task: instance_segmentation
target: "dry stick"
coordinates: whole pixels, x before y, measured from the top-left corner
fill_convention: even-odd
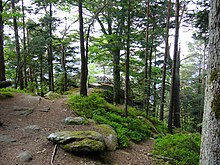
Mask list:
[[[157,159],[162,159],[166,161],[173,161],[175,159],[168,157],[157,155],[155,155],[148,153],[147,156],[153,157]]]
[[[53,151],[53,154],[51,158],[51,165],[53,165],[53,162],[55,157],[57,146],[57,145],[56,143]]]

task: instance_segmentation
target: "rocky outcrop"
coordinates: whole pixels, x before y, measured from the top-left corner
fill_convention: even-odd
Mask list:
[[[72,116],[68,117],[64,119],[64,123],[70,125],[78,125],[87,124],[88,122],[89,121],[85,118],[81,117],[70,117]]]
[[[96,124],[96,121],[92,120],[94,119],[89,119],[82,117],[76,117],[68,116],[70,117],[67,117],[64,119],[64,123],[68,125],[92,125]]]
[[[49,140],[57,144],[60,144],[61,148],[62,148],[66,151],[73,152],[100,152],[105,150],[105,143],[103,137],[100,133],[93,131],[63,131],[59,132],[53,133],[48,136],[48,140]]]

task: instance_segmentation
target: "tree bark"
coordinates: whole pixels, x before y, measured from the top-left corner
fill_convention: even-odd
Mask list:
[[[67,76],[66,61],[66,49],[63,43],[61,45],[62,58],[61,59],[61,64],[64,75],[64,81],[63,88],[63,92],[67,91]]]
[[[163,70],[162,83],[161,90],[160,107],[160,116],[159,118],[162,122],[164,118],[164,112],[165,96],[165,91],[166,73],[167,61],[169,50],[169,36],[170,20],[171,4],[171,0],[169,0],[168,5],[168,11],[166,23],[166,28],[165,45],[165,51],[163,65]]]
[[[27,51],[26,36],[26,31],[25,27],[26,29],[25,25],[26,27],[25,23],[25,19],[24,4],[24,0],[22,0],[22,17],[23,31],[23,42],[24,56],[24,70],[23,68],[24,72],[25,88],[27,88],[28,84],[27,73],[26,69],[27,71]]]
[[[202,135],[202,141],[200,159],[200,165],[216,165],[220,164],[220,84],[219,86],[220,78],[220,57],[219,59],[220,51],[220,0],[211,0],[210,3],[209,27],[209,47],[208,70],[208,76],[206,82],[205,100],[203,120]]]
[[[179,0],[176,0],[176,5],[175,22],[175,31],[174,48],[173,62],[172,67],[172,75],[171,82],[170,99],[169,112],[168,121],[168,129],[170,133],[172,133],[173,121],[174,106],[175,100],[176,102],[175,94],[175,90],[176,74],[176,68],[178,52],[178,48],[179,32]]]
[[[79,0],[78,6],[79,10],[79,23],[80,39],[80,44],[81,60],[81,66],[80,83],[80,94],[83,96],[87,96],[87,60],[85,56],[85,52],[84,39],[84,33],[83,28],[84,30],[83,23],[82,4],[82,0]]]
[[[155,80],[153,84],[154,93],[153,108],[153,115],[156,119],[158,115],[157,112],[157,86],[156,88],[157,84]],[[157,55],[156,57],[157,54],[155,49],[154,65],[155,69],[157,66],[156,61],[157,59]]]
[[[0,2],[0,81],[4,81],[6,80],[5,73],[5,69],[4,54],[4,35],[3,37],[4,33],[4,25],[2,16],[3,10],[3,4],[2,0]]]
[[[49,45],[48,57],[49,69],[49,85],[50,83],[49,87],[50,91],[54,91],[54,82],[53,67],[53,55],[52,40],[53,36],[52,35],[52,2],[50,2],[50,9],[49,14],[50,14],[49,29],[49,38],[50,36]]]
[[[113,103],[118,104],[120,104],[120,98],[121,100],[120,95],[121,84],[120,75],[120,49],[116,48],[118,49],[112,51],[113,61],[113,85],[114,83],[113,92]]]
[[[175,90],[174,94],[175,92],[174,98],[175,96],[174,106],[173,104],[174,108],[173,107],[174,111],[174,127],[179,128],[181,127],[180,114],[180,51],[178,51],[176,63],[175,79],[174,92]]]
[[[153,55],[154,39],[154,35],[155,25],[156,27],[155,22],[155,18],[156,17],[152,16],[154,18],[151,18],[153,23],[151,38],[151,44],[149,56],[149,64],[148,79],[148,91],[147,89],[148,94],[147,99],[148,97],[147,104],[147,109],[149,114],[150,107],[151,103],[150,105],[150,100],[152,93],[151,86],[152,82],[151,78],[152,80],[152,59]]]
[[[131,7],[130,0],[128,0],[128,14],[127,29],[127,40],[126,55],[126,63],[125,61],[126,69],[125,84],[125,115],[127,118],[128,114],[128,109],[129,93],[129,73],[130,75],[129,71],[130,57],[130,29],[131,31],[130,27],[131,23],[130,14]]]
[[[148,54],[149,45],[148,47],[149,43],[149,28],[150,12],[150,0],[146,0],[146,5],[147,9],[146,14],[147,21],[146,28],[146,34],[145,39],[146,43],[145,52],[145,61],[144,76],[144,93],[145,97],[144,102],[146,114],[147,117],[149,112],[149,111],[148,107],[149,109],[148,103],[149,105],[148,90],[148,64],[149,52]]]

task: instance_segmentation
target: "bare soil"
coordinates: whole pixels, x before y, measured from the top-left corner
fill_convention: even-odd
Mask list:
[[[73,111],[69,110],[65,104],[66,98],[63,98],[55,100],[47,100],[41,97],[22,94],[15,94],[15,96],[11,98],[0,98],[0,135],[10,137],[5,141],[0,139],[0,165],[50,165],[55,145],[47,140],[48,135],[54,132],[62,130],[92,130],[93,126],[75,126],[65,125],[63,121],[67,116],[77,116]],[[152,148],[153,144],[153,140],[147,140],[140,143],[133,144],[128,148],[111,152],[91,154],[85,154],[69,153],[64,151],[58,146],[55,154],[53,164],[56,165],[124,165],[147,165],[152,164],[151,159],[147,154]],[[32,155],[32,160],[29,162],[23,162],[18,155],[24,151],[29,151]],[[33,125],[39,126],[35,130],[27,129],[27,126],[31,126]]]

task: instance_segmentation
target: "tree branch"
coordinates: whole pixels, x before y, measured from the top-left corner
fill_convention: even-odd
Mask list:
[[[51,159],[51,163],[50,161],[51,165],[55,165],[53,163],[55,157],[57,146],[57,144],[55,144],[55,145]]]
[[[10,0],[8,0],[3,4],[2,8],[4,8]]]

